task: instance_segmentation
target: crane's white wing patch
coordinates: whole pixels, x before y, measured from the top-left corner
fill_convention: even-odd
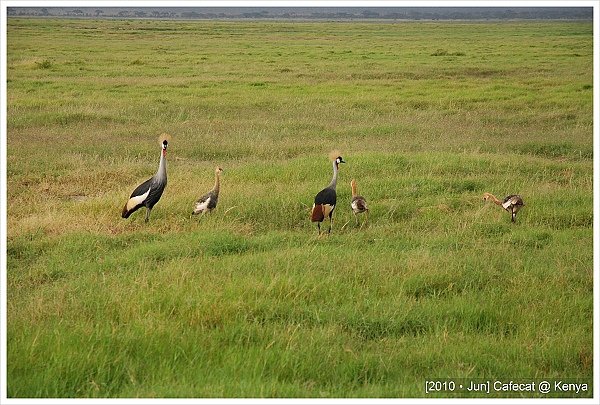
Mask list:
[[[511,206],[516,205],[517,201],[517,199],[518,198],[514,197],[509,199],[501,205],[504,207],[502,208],[507,209],[511,207]]]
[[[147,192],[141,195],[130,198],[127,203],[127,210],[131,210],[132,209],[136,206],[142,203],[143,203],[150,193],[151,187],[150,187]]]
[[[207,210],[210,200],[211,202],[211,197],[208,197],[205,201],[199,202],[196,203],[196,206],[194,212],[197,213],[203,212],[206,210]]]
[[[323,204],[323,213],[326,218],[334,208],[335,206],[336,205],[324,204]]]

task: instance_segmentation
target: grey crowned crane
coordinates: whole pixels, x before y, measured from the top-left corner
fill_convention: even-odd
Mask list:
[[[505,197],[502,201],[490,193],[484,193],[483,198],[484,201],[492,200],[495,204],[500,206],[506,210],[507,212],[511,213],[511,222],[516,223],[516,216],[519,210],[525,205],[523,200],[520,195],[510,195]]]
[[[364,197],[358,194],[357,189],[356,183],[355,179],[352,179],[350,185],[351,183],[352,196],[351,203],[351,207],[353,212],[355,216],[356,222],[358,225],[358,219],[357,214],[364,212],[366,216],[365,223],[368,219],[368,214],[369,210],[366,201]]]
[[[142,207],[146,207],[146,212],[145,223],[149,220],[150,213],[155,204],[159,201],[167,184],[166,157],[169,137],[166,133],[160,136],[161,151],[161,155],[158,169],[155,175],[137,187],[132,193],[129,199],[125,205],[122,212],[122,218],[127,218],[133,213]]]
[[[209,192],[205,194],[196,201],[194,209],[192,215],[209,212],[216,208],[218,200],[220,188],[220,176],[223,171],[222,167],[215,167],[215,183],[213,188]]]
[[[339,165],[341,163],[346,163],[341,156],[337,156],[333,161],[333,176],[329,185],[318,193],[315,197],[311,213],[311,222],[317,222],[319,236],[321,232],[320,226],[321,222],[327,217],[329,217],[329,226],[328,233],[332,232],[331,231],[333,219],[332,216],[335,208],[337,199],[336,188]],[[338,155],[335,152],[332,156]]]

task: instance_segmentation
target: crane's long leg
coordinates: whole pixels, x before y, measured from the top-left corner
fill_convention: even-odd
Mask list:
[[[367,224],[368,218],[368,211],[365,211],[365,220],[361,223],[360,228],[361,229]]]
[[[355,223],[358,227],[359,222],[358,217],[356,213],[357,212],[354,212],[355,222]]]
[[[512,210],[512,219],[511,219],[514,224],[516,221],[516,212],[514,211],[514,207]]]
[[[331,214],[330,217],[330,222],[328,232],[329,235],[331,232],[333,222],[333,218]]]
[[[151,208],[146,207],[147,211],[146,210],[145,222],[148,222],[149,220],[151,209]]]
[[[320,225],[320,222],[317,222],[318,234],[319,237],[321,233]]]

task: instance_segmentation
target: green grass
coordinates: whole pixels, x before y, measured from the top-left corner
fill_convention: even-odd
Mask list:
[[[436,22],[379,23],[110,21],[11,18],[8,22],[7,244],[8,300],[8,397],[423,397],[426,378],[508,379],[574,378],[591,386],[593,364],[592,23],[583,22],[442,23]],[[158,134],[172,134],[168,157],[168,186],[146,225],[141,212],[124,221],[119,214],[132,189],[155,172],[159,158]],[[337,148],[348,163],[341,166],[333,234],[319,238],[308,218],[314,195],[329,182],[332,170],[326,154]],[[212,215],[190,218],[193,202],[212,186],[214,165],[224,166],[219,207]],[[483,192],[523,195],[526,205],[512,226],[508,213],[481,200]],[[369,224],[357,228],[349,208],[351,178],[371,205]]]

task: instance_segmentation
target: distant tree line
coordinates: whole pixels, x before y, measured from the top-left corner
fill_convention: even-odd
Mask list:
[[[311,19],[401,19],[420,20],[497,19],[593,19],[593,9],[589,7],[519,7],[515,8],[495,7],[439,7],[435,8],[413,7],[390,7],[378,8],[350,7],[330,8],[300,7],[296,8],[290,7],[253,8],[249,7],[231,8],[166,8],[134,8],[130,7],[112,8],[101,8],[81,7],[77,8],[55,7],[10,7],[6,10],[9,16],[61,17],[94,18],[139,18],[162,19],[224,19],[231,18],[254,19],[278,19],[282,18]]]

